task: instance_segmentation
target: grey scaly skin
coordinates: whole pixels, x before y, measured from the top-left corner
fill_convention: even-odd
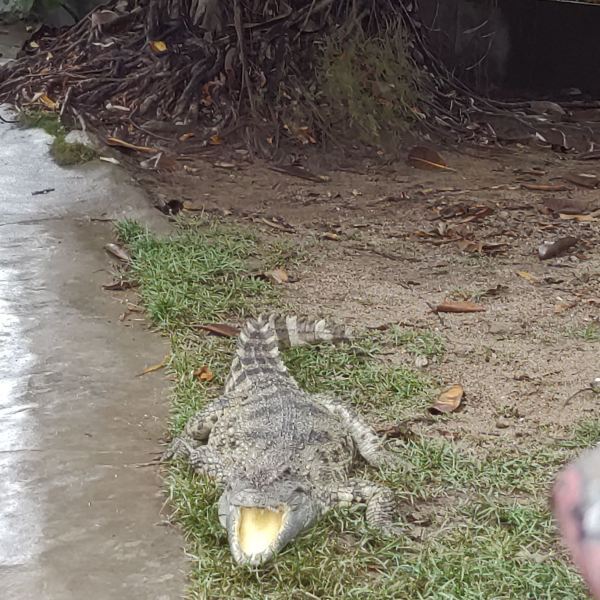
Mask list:
[[[302,390],[288,372],[279,355],[279,344],[292,346],[325,341],[336,342],[348,339],[348,332],[342,327],[331,327],[324,321],[301,320],[295,317],[262,316],[257,319],[248,321],[240,333],[236,352],[222,396],[190,418],[181,436],[173,440],[163,459],[184,456],[195,471],[213,477],[224,489],[219,501],[219,520],[227,531],[231,551],[236,562],[255,566],[266,562],[334,506],[366,503],[367,522],[386,534],[395,534],[399,531],[394,522],[395,500],[391,490],[369,481],[352,478],[352,471],[358,454],[371,465],[377,467],[396,463],[395,456],[382,447],[380,440],[368,425],[349,408],[335,398],[324,394],[308,394]]]

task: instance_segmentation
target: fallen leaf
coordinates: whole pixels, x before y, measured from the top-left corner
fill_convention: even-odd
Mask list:
[[[339,241],[341,237],[337,234],[333,232],[327,232],[322,235],[323,240],[324,239],[325,239],[333,241]]]
[[[203,382],[211,382],[214,377],[213,373],[209,369],[207,366],[203,366],[193,372],[194,377],[198,379]]]
[[[501,284],[497,284],[496,286],[485,291],[481,296],[492,297],[496,297],[501,295],[505,293],[509,290],[508,286]]]
[[[231,326],[227,324],[206,324],[204,325],[196,325],[197,328],[208,332],[208,333],[222,337],[237,337],[240,331],[238,328]]]
[[[545,260],[559,256],[575,245],[576,245],[579,239],[568,235],[567,237],[561,238],[553,242],[545,242],[538,247],[538,252],[540,260]]]
[[[598,219],[591,215],[583,214],[568,214],[560,213],[559,216],[561,220],[573,220],[577,222],[594,222],[598,220]]]
[[[289,278],[288,273],[282,268],[276,268],[272,270],[265,272],[264,275],[267,279],[273,283],[278,284],[289,283]]]
[[[138,377],[141,376],[157,371],[165,367],[167,363],[168,357],[165,357],[162,362],[159,363],[148,367],[144,369],[144,370],[137,374]]]
[[[413,167],[428,170],[440,170],[456,172],[456,170],[447,166],[446,162],[440,154],[436,150],[423,146],[416,146],[411,149],[407,158],[407,163]]]
[[[576,301],[574,302],[566,302],[558,303],[554,308],[554,312],[555,314],[559,314],[571,309],[578,305]]]
[[[157,148],[136,145],[115,137],[109,136],[106,140],[107,145],[111,146],[115,146],[133,150],[144,153],[152,153],[154,154],[158,152]]]
[[[189,132],[181,135],[178,139],[183,142],[194,137],[196,135],[193,133]]]
[[[107,243],[104,247],[107,252],[123,262],[130,262],[131,258],[129,254],[123,247],[113,243]]]
[[[284,222],[281,222],[264,218],[260,218],[259,221],[275,229],[288,233],[295,233],[294,227]]]
[[[222,161],[218,161],[214,163],[213,162],[213,166],[220,168],[227,169],[232,169],[236,167],[235,163],[224,162]]]
[[[543,199],[543,206],[550,212],[558,214],[560,213],[565,214],[583,214],[589,212],[591,209],[591,205],[589,201],[581,199],[563,198],[565,197],[557,198],[552,197]]]
[[[319,183],[331,181],[328,176],[313,173],[302,167],[294,165],[285,166],[271,165],[267,168],[276,172],[281,173]]]
[[[151,41],[149,44],[151,49],[155,52],[160,54],[166,52],[167,50],[167,44],[163,41],[158,40],[156,41]]]
[[[60,107],[59,103],[53,100],[46,94],[41,94],[37,100],[45,106],[51,110],[56,110]]]
[[[104,290],[111,291],[121,291],[133,288],[136,285],[131,282],[127,281],[116,281],[110,284],[106,284],[102,286]]]
[[[436,306],[433,310],[437,313],[441,312],[448,313],[467,313],[482,312],[487,311],[485,307],[471,302],[465,301],[454,302],[452,301],[446,301]]]
[[[568,191],[569,189],[567,186],[555,184],[536,184],[522,183],[521,187],[528,190],[533,191],[557,192],[564,191]]]
[[[435,403],[431,406],[430,411],[435,414],[453,412],[459,408],[464,396],[464,388],[459,384],[455,384],[441,393]]]
[[[221,137],[219,135],[215,134],[215,135],[210,136],[209,141],[211,145],[221,145],[223,141]]]
[[[196,203],[192,201],[186,200],[183,203],[182,207],[184,210],[193,212],[194,211],[204,211],[206,207],[205,206],[204,204]]]
[[[112,157],[107,157],[101,156],[100,155],[99,160],[112,164],[116,165],[120,165],[120,162],[116,159]]]
[[[495,254],[506,251],[509,247],[508,244],[502,243],[492,243],[476,242],[464,239],[461,239],[457,241],[458,248],[465,252],[484,254],[484,253],[491,254]]]
[[[376,433],[390,439],[402,439],[408,441],[415,439],[416,435],[407,423],[393,423],[389,424],[383,424],[375,428]]]
[[[585,187],[589,189],[593,189],[598,186],[599,182],[600,182],[598,178],[595,174],[585,173],[572,172],[567,174],[563,178],[565,180],[581,187]]]
[[[536,276],[529,272],[525,271],[517,271],[517,275],[529,282],[533,284],[538,283],[539,283],[539,279]]]

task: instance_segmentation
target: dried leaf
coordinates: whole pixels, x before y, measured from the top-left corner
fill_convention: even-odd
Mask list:
[[[157,371],[165,367],[167,363],[168,357],[167,355],[160,363],[153,365],[150,366],[144,369],[144,370],[137,374],[138,377],[141,376]]]
[[[325,175],[315,174],[302,167],[294,165],[283,166],[277,165],[270,165],[268,168],[273,171],[304,179],[315,182],[321,183],[329,181],[329,177]]]
[[[110,136],[106,140],[107,145],[111,146],[115,146],[133,150],[144,153],[149,153],[156,154],[159,150],[156,148],[136,145],[115,137]]]
[[[456,170],[447,166],[446,162],[440,154],[436,150],[423,146],[416,146],[411,149],[407,158],[407,163],[413,167],[428,170],[440,170],[456,172]]]
[[[208,333],[222,337],[237,337],[240,331],[238,328],[231,326],[227,324],[206,324],[204,325],[197,325],[197,328],[208,332]]]
[[[186,141],[194,137],[196,135],[193,133],[189,132],[181,135],[178,139],[182,142]]]
[[[544,207],[550,212],[558,214],[560,213],[567,214],[583,214],[589,212],[591,209],[591,202],[581,199],[575,199],[562,197],[560,198],[544,198],[543,203]]]
[[[186,200],[183,203],[182,207],[184,210],[193,212],[194,211],[204,211],[206,207],[203,203],[197,203],[192,201]]]
[[[212,165],[219,168],[228,169],[232,169],[236,167],[236,164],[234,163],[219,161],[216,162]]]
[[[402,439],[408,441],[415,439],[417,437],[410,427],[410,426],[405,423],[392,423],[388,424],[383,424],[375,428],[376,433],[385,437],[388,439]]]
[[[41,94],[43,95],[39,96],[38,101],[51,110],[56,110],[60,107],[59,103],[53,100],[46,94]]]
[[[557,192],[564,191],[568,191],[569,189],[568,187],[563,185],[549,184],[536,184],[522,183],[521,187],[528,190],[533,191]]]
[[[112,157],[107,157],[101,156],[100,155],[99,160],[112,164],[116,165],[120,165],[120,162],[116,159]]]
[[[577,222],[594,222],[598,220],[598,219],[591,215],[587,214],[568,214],[560,213],[559,216],[561,220],[573,220]]]
[[[151,41],[149,45],[152,50],[158,54],[159,54],[163,53],[167,51],[167,45],[164,41],[158,40],[156,41]]]
[[[509,291],[509,287],[503,284],[497,284],[496,286],[485,291],[481,296],[492,297],[497,297]]]
[[[223,142],[222,138],[217,134],[210,136],[209,141],[211,145],[221,145]]]
[[[324,239],[325,239],[333,241],[340,241],[340,236],[337,234],[333,232],[327,232],[322,235],[323,240]]]
[[[509,247],[508,244],[502,243],[492,243],[476,242],[464,239],[457,240],[458,247],[463,251],[482,254],[486,253],[489,254],[495,254],[506,251]]]
[[[436,401],[430,409],[430,412],[436,414],[453,412],[459,408],[464,396],[464,388],[459,384],[455,384],[441,393]]]
[[[129,254],[123,247],[113,243],[107,243],[104,247],[107,252],[123,262],[130,262],[131,258]]]
[[[198,379],[203,382],[211,382],[214,377],[213,373],[209,369],[207,366],[203,366],[193,372],[194,377]]]
[[[579,239],[568,235],[567,237],[561,238],[553,242],[545,242],[538,247],[538,252],[540,260],[545,260],[559,256],[575,245],[576,245]]]
[[[573,308],[578,305],[577,301],[573,301],[575,302],[566,302],[558,303],[554,308],[554,312],[555,314],[559,314],[564,312]]]
[[[567,174],[562,178],[569,182],[570,182],[578,186],[583,187],[590,189],[597,187],[600,182],[598,178],[595,174],[585,173],[572,172]]]
[[[135,287],[135,284],[129,281],[116,281],[110,284],[106,284],[102,286],[104,290],[111,291],[123,291]]]
[[[295,233],[294,227],[287,223],[268,219],[264,218],[260,218],[259,221],[275,229],[288,233]]]
[[[533,284],[538,283],[539,283],[539,279],[536,276],[529,272],[525,271],[517,271],[517,275],[529,282]]]
[[[433,310],[437,313],[441,312],[448,313],[467,313],[482,312],[487,311],[485,307],[471,302],[465,301],[454,302],[452,301],[446,301],[436,306]]]
[[[272,270],[265,272],[264,275],[267,279],[273,283],[278,284],[289,283],[289,278],[288,273],[282,268],[276,268]]]

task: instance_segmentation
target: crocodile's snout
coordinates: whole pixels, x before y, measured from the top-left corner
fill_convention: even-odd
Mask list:
[[[301,533],[313,524],[320,514],[317,505],[305,491],[291,491],[287,488],[284,495],[280,489],[252,490],[241,490],[224,494],[221,499],[221,514],[223,523],[227,529],[231,551],[236,562],[256,566],[268,561]]]

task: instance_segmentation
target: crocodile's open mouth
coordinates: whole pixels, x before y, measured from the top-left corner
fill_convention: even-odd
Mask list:
[[[240,507],[237,523],[237,536],[240,549],[247,556],[255,556],[260,555],[273,546],[285,524],[287,511],[282,508],[276,509],[252,507]]]

